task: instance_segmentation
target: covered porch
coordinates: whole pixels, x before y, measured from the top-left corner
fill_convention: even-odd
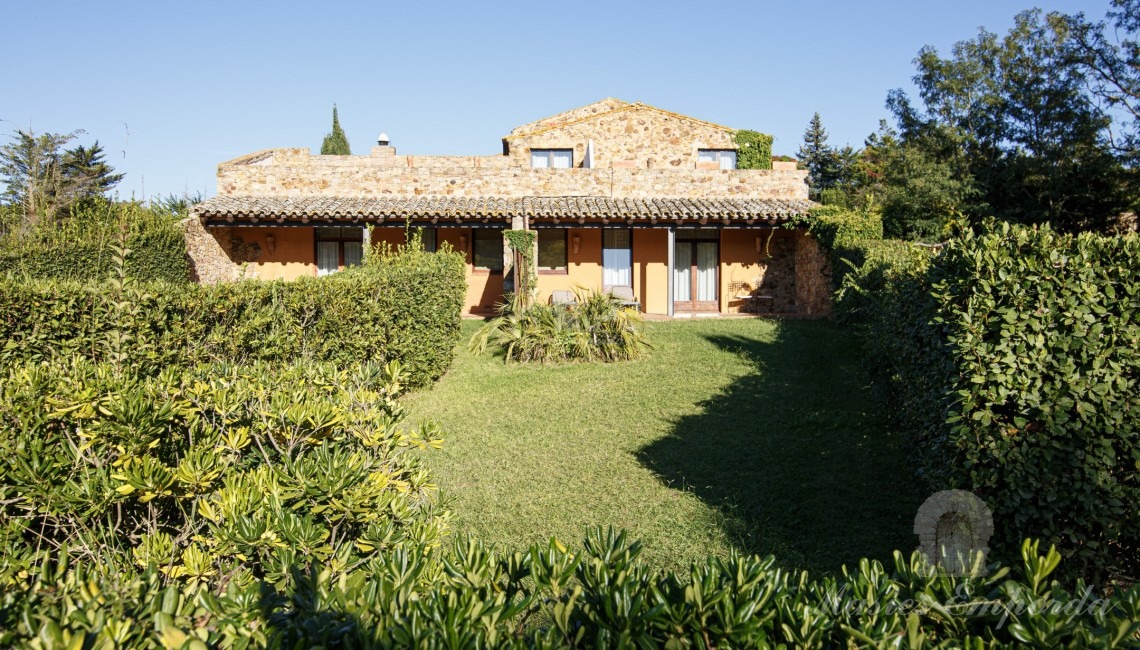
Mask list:
[[[828,312],[827,258],[803,227],[795,227],[814,204],[796,200],[613,199],[589,197],[363,199],[296,198],[219,196],[198,205],[194,212],[205,240],[190,249],[196,266],[223,267],[227,264],[242,268],[246,277],[285,279],[334,272],[360,261],[367,231],[373,244],[404,245],[410,233],[418,233],[428,251],[448,247],[466,256],[468,286],[466,312],[488,314],[513,286],[512,260],[501,233],[508,229],[528,229],[536,232],[537,301],[549,301],[555,293],[580,287],[593,291],[627,286],[644,313],[663,316],[693,316],[744,313],[815,316]]]

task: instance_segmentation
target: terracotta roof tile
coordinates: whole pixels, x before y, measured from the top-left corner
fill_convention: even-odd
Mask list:
[[[783,222],[798,216],[806,216],[815,204],[808,201],[789,199],[710,199],[658,198],[646,199],[591,197],[418,197],[414,198],[266,197],[218,195],[193,207],[192,214],[203,220],[237,222],[330,220],[335,221],[396,219],[465,219],[509,221],[513,217],[524,216],[540,220],[567,219],[677,220],[686,221],[713,220]]]

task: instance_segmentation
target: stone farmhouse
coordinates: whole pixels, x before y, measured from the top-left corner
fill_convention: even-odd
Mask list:
[[[248,277],[280,279],[325,275],[361,262],[365,237],[402,246],[410,229],[419,229],[429,251],[446,244],[466,255],[468,290],[465,309],[475,314],[490,312],[512,286],[511,258],[502,233],[506,229],[532,229],[537,232],[538,300],[560,299],[575,287],[611,290],[634,300],[645,313],[675,316],[753,312],[811,316],[827,312],[826,256],[801,226],[813,204],[807,200],[806,174],[791,163],[775,163],[771,170],[737,170],[734,130],[643,104],[607,99],[515,128],[502,141],[501,156],[400,156],[383,136],[368,156],[314,156],[306,149],[275,149],[256,152],[218,165],[218,195],[196,206],[187,228],[188,248],[199,282],[216,282]]]

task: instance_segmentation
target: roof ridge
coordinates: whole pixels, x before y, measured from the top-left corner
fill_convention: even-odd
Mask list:
[[[540,135],[559,129],[580,124],[587,121],[639,108],[646,108],[669,116],[674,118],[693,122],[714,128],[730,132],[738,130],[723,125],[667,110],[638,101],[632,103],[624,102],[624,106],[600,113],[596,113],[573,120],[527,132],[507,134],[503,140]],[[533,124],[544,120],[536,120]]]
[[[596,113],[567,122],[559,123],[561,125],[577,123],[583,120],[603,114],[607,114],[617,110],[621,110],[626,108],[632,104],[618,98],[610,96],[597,101],[563,111],[514,127],[508,135],[504,139],[517,135],[528,135],[534,133],[544,132],[552,127],[537,128],[530,131],[526,131],[516,134],[514,132],[558,117],[567,113],[608,102],[615,102],[621,105],[612,108],[602,113]]]
[[[735,132],[737,129],[726,126],[716,123],[660,108],[656,106],[638,101],[633,103],[632,106],[640,106],[677,118],[691,121],[727,131]]]

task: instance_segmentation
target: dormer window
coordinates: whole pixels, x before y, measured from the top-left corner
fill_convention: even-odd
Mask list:
[[[698,152],[698,169],[714,169],[731,170],[737,168],[737,152],[733,150],[700,149]]]
[[[531,149],[531,168],[540,168],[568,169],[573,167],[573,149]]]

